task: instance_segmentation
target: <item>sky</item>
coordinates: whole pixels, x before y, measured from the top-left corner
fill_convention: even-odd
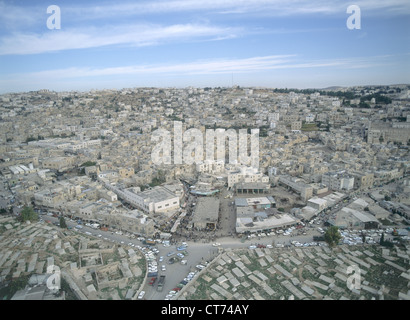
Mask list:
[[[337,86],[410,84],[410,0],[360,0],[356,1],[324,0],[190,0],[86,1],[48,0],[0,1],[0,93],[29,91],[43,89],[58,91],[147,87],[226,87],[232,86],[282,88],[322,88]],[[355,11],[347,11],[350,5],[355,5]],[[46,11],[51,6],[57,6],[57,10]],[[349,18],[356,28],[348,24]]]

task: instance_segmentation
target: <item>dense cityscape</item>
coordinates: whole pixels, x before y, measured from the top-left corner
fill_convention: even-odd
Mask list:
[[[410,85],[334,87],[323,89],[282,89],[255,87],[130,88],[119,90],[61,91],[41,90],[0,95],[0,298],[15,300],[294,300],[410,300],[409,231],[410,197]],[[192,142],[199,136],[212,142],[210,148]],[[163,133],[163,146],[155,137],[158,132]],[[257,143],[253,144],[251,132],[257,135]],[[154,158],[155,151],[163,161]],[[239,132],[239,159],[237,154]],[[245,137],[241,144],[241,131]]]

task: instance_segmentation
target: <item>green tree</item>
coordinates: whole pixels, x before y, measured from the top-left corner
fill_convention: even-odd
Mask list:
[[[60,226],[62,228],[67,228],[67,226],[65,220],[63,216],[61,216],[59,220]]]
[[[25,222],[26,221],[34,221],[38,220],[38,215],[33,209],[33,208],[25,206],[21,212],[20,219],[21,217],[21,221]]]
[[[332,226],[328,228],[324,236],[325,241],[328,243],[329,247],[333,248],[334,247],[338,244],[341,238],[341,235],[339,231],[339,228],[335,226]]]
[[[88,162],[84,162],[81,166],[80,164],[80,167],[85,167],[94,166],[98,163],[91,161],[86,161]]]
[[[380,245],[382,245],[383,246],[385,241],[384,238],[384,233],[382,233],[380,240]]]

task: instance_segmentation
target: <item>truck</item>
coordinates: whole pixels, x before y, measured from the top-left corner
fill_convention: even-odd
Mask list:
[[[154,284],[157,278],[156,277],[152,277],[148,283],[148,285],[153,286],[154,286]]]
[[[165,275],[161,275],[159,278],[158,284],[157,287],[157,291],[160,292],[164,289],[163,288],[165,281]]]
[[[155,241],[151,239],[146,239],[148,240],[145,240],[144,239],[143,244],[150,245],[156,245],[156,242]]]
[[[158,276],[158,272],[149,272],[147,275],[148,278],[157,277]]]
[[[313,241],[317,241],[317,242],[321,241],[325,241],[325,240],[324,236],[320,235],[322,236],[313,236]]]

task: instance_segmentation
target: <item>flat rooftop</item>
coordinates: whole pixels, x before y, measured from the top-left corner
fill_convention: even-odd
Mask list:
[[[215,222],[218,220],[220,201],[218,198],[210,197],[208,198],[199,198],[193,215],[193,219],[192,221],[195,225],[195,222],[199,222],[208,221]]]
[[[178,196],[170,191],[166,188],[159,186],[152,189],[143,191],[143,192],[137,194],[145,200],[156,202],[159,202],[172,199],[178,197]]]

